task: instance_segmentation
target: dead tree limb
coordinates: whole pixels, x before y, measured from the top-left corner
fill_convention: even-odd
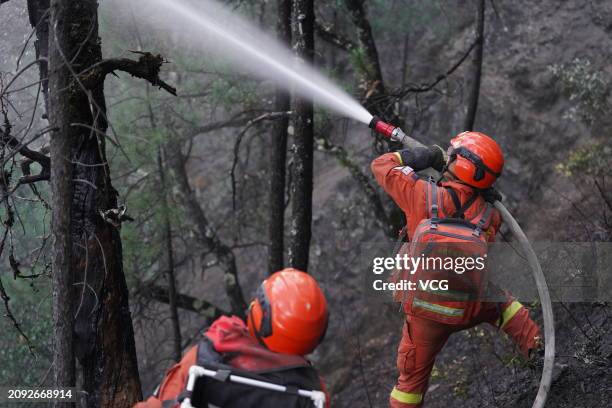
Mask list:
[[[18,321],[15,317],[10,306],[10,298],[6,291],[2,281],[0,277],[0,297],[4,304],[4,314],[12,323],[16,331],[25,341],[31,354],[34,354],[34,349],[28,336],[26,335]],[[0,260],[15,219],[13,209],[7,200],[5,204],[6,209],[5,213],[6,217],[2,222],[4,228],[4,232],[0,241]],[[0,167],[0,191],[4,197],[9,195],[8,188],[9,181],[5,172]],[[12,251],[9,255],[10,262],[12,267],[14,261]]]
[[[21,164],[24,175],[17,181],[18,185],[28,184],[38,182],[38,181],[49,180],[50,176],[51,166],[50,158],[43,153],[31,149],[15,138],[7,131],[0,129],[0,147],[6,146],[14,150],[29,160]],[[39,174],[29,174],[29,166],[33,162],[37,162],[41,167]]]
[[[477,45],[477,41],[474,41],[456,62],[445,72],[439,75],[433,80],[428,83],[417,85],[412,84],[397,90],[392,95],[396,100],[400,100],[412,93],[422,93],[430,91],[436,87],[441,82],[446,79],[456,71],[466,60],[473,50]]]
[[[239,283],[236,262],[233,251],[221,241],[199,204],[198,200],[189,182],[185,166],[186,159],[181,150],[180,144],[172,143],[167,146],[167,157],[170,169],[174,173],[181,202],[185,209],[187,217],[195,228],[196,236],[200,245],[205,253],[214,253],[224,274],[224,281],[226,292],[229,298],[232,313],[239,316],[244,317],[247,306]]]
[[[88,70],[80,74],[80,80],[84,87],[88,89],[92,89],[101,84],[107,75],[116,71],[122,71],[128,73],[134,77],[143,79],[175,96],[177,95],[176,89],[168,84],[159,77],[161,67],[166,61],[161,55],[157,55],[147,52],[131,51],[141,55],[137,61],[125,58],[113,58],[103,60],[89,68]]]

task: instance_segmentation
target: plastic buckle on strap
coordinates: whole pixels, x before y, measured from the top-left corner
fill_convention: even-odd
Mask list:
[[[482,229],[479,227],[477,227],[477,229],[476,227],[472,233],[473,236],[478,237],[479,237],[482,232]]]
[[[227,370],[219,369],[214,376],[214,379],[219,381],[223,382],[227,381],[231,374],[231,370]]]

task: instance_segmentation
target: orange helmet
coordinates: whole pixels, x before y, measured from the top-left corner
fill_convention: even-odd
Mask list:
[[[288,268],[273,274],[261,284],[254,300],[250,303],[247,321],[249,332],[270,350],[281,353],[305,355],[313,351],[321,341],[326,331],[328,319],[327,303],[324,294],[314,278],[308,274],[292,268]]]
[[[448,164],[454,162],[455,164],[452,174],[458,179],[471,186],[480,189],[485,189],[491,186],[501,174],[504,164],[504,158],[500,147],[491,137],[479,132],[463,132],[450,141],[451,145],[448,152],[449,159]]]

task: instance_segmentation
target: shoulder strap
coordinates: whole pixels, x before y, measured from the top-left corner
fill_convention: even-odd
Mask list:
[[[430,217],[434,223],[439,219],[438,204],[437,196],[438,192],[437,185],[433,178],[429,178],[428,199],[428,204],[430,204],[429,211]]]
[[[461,207],[461,202],[456,192],[456,191],[451,188],[446,188],[446,189],[451,197],[452,200],[456,211],[454,216],[456,217]]]
[[[476,227],[474,231],[474,235],[478,236],[485,229],[489,227],[492,216],[492,211],[494,207],[489,203],[487,201],[485,207],[481,213],[473,219],[475,223],[477,219]]]
[[[475,191],[461,207],[461,202],[455,190],[451,188],[446,188],[454,204],[456,211],[453,216],[454,218],[458,218],[465,219],[464,213],[471,207],[471,205],[475,202],[479,195],[478,191]]]

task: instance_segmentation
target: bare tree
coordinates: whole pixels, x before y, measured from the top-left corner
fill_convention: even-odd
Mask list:
[[[290,241],[288,251],[290,266],[307,271],[311,236],[313,175],[313,103],[303,99],[297,98],[293,102],[294,110],[293,122],[294,134],[293,154],[294,160],[292,178],[291,210]],[[312,63],[314,58],[314,11],[313,0],[293,0],[293,38],[294,48],[299,59],[305,63]]]
[[[268,232],[269,236],[268,271],[272,273],[283,268],[284,264],[284,224],[285,202],[286,167],[287,136],[289,121],[288,116],[284,116],[275,121],[270,148],[271,153],[270,166],[270,186],[269,227]],[[286,44],[291,44],[291,0],[278,0],[277,34],[280,41]],[[290,95],[282,89],[278,88],[275,95],[275,111],[280,112],[290,110]]]
[[[85,405],[89,407],[130,407],[141,398],[141,393],[127,289],[122,261],[122,248],[119,229],[125,216],[123,207],[119,205],[116,191],[112,185],[105,147],[108,122],[103,88],[106,75],[117,70],[123,70],[174,93],[172,88],[158,78],[163,58],[144,53],[138,61],[126,59],[103,60],[98,36],[97,1],[51,0],[48,15],[48,30],[38,29],[44,23],[46,0],[28,4],[32,23],[37,25],[38,52],[43,58],[44,44],[48,40],[49,121],[54,130],[50,139],[53,249],[53,253],[54,379],[55,386],[75,386],[75,355],[80,363],[82,386],[85,391]],[[47,68],[41,64],[43,79]]]
[[[212,252],[216,257],[216,262],[223,271],[225,287],[230,303],[232,314],[244,317],[247,306],[238,280],[238,275],[235,257],[231,248],[221,241],[199,204],[198,199],[190,185],[185,167],[187,158],[182,154],[180,143],[175,142],[168,145],[167,150],[167,158],[169,166],[174,174],[177,188],[181,202],[185,209],[187,218],[193,225],[196,233],[196,237],[203,251],[203,257]]]
[[[467,104],[468,108],[463,128],[464,131],[473,131],[478,106],[483,60],[484,38],[485,14],[485,0],[478,0],[478,5],[476,31],[476,39],[475,54],[472,61],[471,80],[471,85],[469,97]]]

